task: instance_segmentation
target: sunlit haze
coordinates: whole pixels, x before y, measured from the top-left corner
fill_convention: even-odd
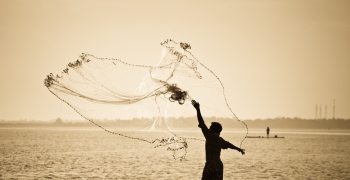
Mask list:
[[[281,116],[314,119],[316,106],[319,111],[321,105],[322,118],[333,118],[333,103],[335,99],[335,118],[350,118],[350,1],[345,0],[325,1],[314,0],[274,1],[142,1],[99,1],[77,0],[73,1],[43,0],[27,1],[23,0],[0,0],[0,79],[1,83],[0,94],[0,119],[9,120],[27,119],[50,120],[58,118],[67,119],[83,119],[72,108],[49,92],[42,82],[49,73],[60,74],[67,64],[76,60],[81,53],[89,53],[98,57],[115,58],[133,64],[157,66],[163,50],[159,44],[167,39],[191,44],[191,53],[202,63],[216,74],[223,83],[228,102],[236,115],[241,119],[272,118]]]

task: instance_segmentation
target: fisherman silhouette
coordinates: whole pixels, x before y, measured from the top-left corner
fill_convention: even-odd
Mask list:
[[[205,166],[203,170],[202,176],[202,180],[223,180],[223,164],[220,158],[221,149],[234,149],[240,152],[244,155],[245,154],[245,150],[237,147],[220,137],[220,132],[222,131],[222,127],[220,123],[216,122],[212,122],[210,128],[208,129],[205,123],[201,114],[200,108],[200,104],[194,100],[192,100],[192,104],[197,112],[197,117],[199,124],[198,126],[200,127],[204,136],[206,140],[205,147],[206,157],[206,161]]]
[[[267,136],[267,138],[269,138],[270,128],[268,126],[266,130]]]

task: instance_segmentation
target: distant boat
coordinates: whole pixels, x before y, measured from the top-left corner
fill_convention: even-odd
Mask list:
[[[267,138],[267,137],[261,136],[247,136],[247,138]],[[269,137],[270,138],[286,138],[284,137],[280,137],[276,135],[274,136]]]

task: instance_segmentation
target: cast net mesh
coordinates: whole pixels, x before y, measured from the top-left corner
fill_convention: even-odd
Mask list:
[[[208,127],[212,121],[221,123],[223,127],[222,137],[237,146],[241,146],[248,133],[248,129],[244,122],[239,120],[230,108],[226,99],[223,84],[214,73],[195,58],[190,52],[190,45],[186,43],[178,43],[168,40],[160,44],[164,47],[160,62],[156,67],[130,64],[117,59],[100,58],[84,53],[74,62],[68,64],[67,68],[63,70],[62,74],[56,76],[51,73],[44,81],[45,86],[55,95],[70,106],[78,113],[87,120],[106,131],[119,136],[149,143],[155,148],[163,147],[172,152],[175,159],[184,159],[188,150],[191,141],[204,141],[196,117],[196,112],[191,103],[192,98],[200,103],[202,115]]]

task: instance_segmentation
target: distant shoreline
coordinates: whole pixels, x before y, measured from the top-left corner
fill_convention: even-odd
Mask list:
[[[350,129],[330,129],[332,130],[324,129],[272,129],[272,132],[270,132],[270,138],[275,138],[275,135],[278,139],[282,139],[290,137],[291,135],[295,136],[296,135],[304,136],[305,135],[319,135],[346,136],[350,136]],[[82,132],[86,131],[101,132],[105,132],[104,130],[96,126],[89,127],[85,126],[86,127],[78,126],[39,126],[41,127],[35,126],[10,126],[8,127],[4,126],[0,126],[0,131],[4,132],[8,131],[20,133],[29,131],[33,132],[38,131],[46,131],[50,132],[57,131],[65,131],[70,132],[68,131]],[[259,129],[249,129],[247,138],[252,139],[268,139],[266,136],[266,129],[261,128]],[[141,129],[130,129],[106,128],[112,131],[123,134],[123,133],[139,131]],[[232,133],[235,134],[242,134],[242,135],[246,134],[246,131],[238,130],[224,130],[222,134],[224,136]],[[185,130],[171,130],[172,132],[177,133],[181,132],[184,133],[192,133],[190,134],[196,133],[201,134],[200,130],[199,129]]]
[[[295,118],[283,118],[265,119],[247,120],[243,120],[244,123],[246,123],[249,129],[266,129],[267,126],[273,129],[310,129],[329,130],[333,130],[337,129],[342,130],[350,129],[350,119],[330,119],[314,120]],[[39,128],[54,127],[96,127],[94,124],[88,121],[64,121],[59,118],[54,121],[27,121],[23,120],[17,121],[10,121],[0,120],[0,128],[33,127]],[[96,121],[97,123],[107,127],[118,127],[122,129],[127,128],[125,129],[131,128],[136,129],[144,127],[153,120],[149,120],[134,119],[130,120],[112,120]],[[180,125],[172,128],[177,129],[182,129],[195,128],[186,126],[186,124],[196,124],[196,118],[192,117],[187,118],[170,118],[166,121],[170,123],[175,122],[180,122],[185,121],[184,125]],[[224,123],[230,121],[230,119],[223,119],[217,118],[211,117],[213,118],[205,118],[206,122],[220,121],[225,128],[236,129],[233,125]]]

